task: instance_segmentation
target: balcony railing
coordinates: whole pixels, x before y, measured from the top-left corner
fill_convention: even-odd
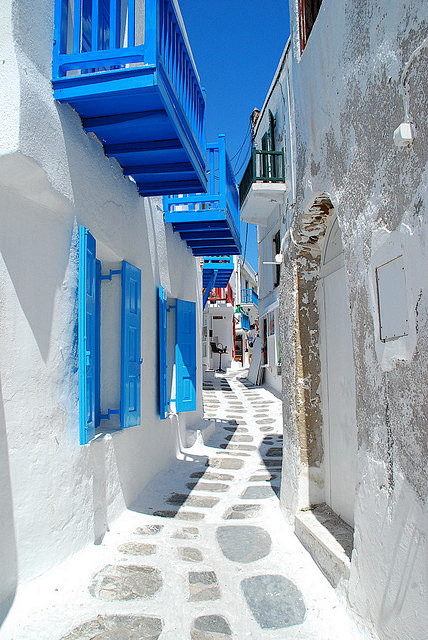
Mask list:
[[[82,118],[85,129],[94,132],[103,143],[107,155],[115,157],[122,166],[125,174],[132,175],[143,195],[199,192],[206,189],[205,160],[205,100],[178,5],[176,0],[55,0],[55,34],[53,64],[53,83],[55,99],[72,105]]]
[[[232,288],[228,284],[227,287],[219,288],[217,287],[212,290],[208,298],[209,302],[218,302],[220,301],[224,302],[229,303],[233,306],[234,302]]]
[[[258,307],[258,296],[256,292],[254,290],[250,289],[241,289],[241,304],[253,304]]]
[[[260,150],[253,148],[249,163],[241,180],[239,188],[240,204],[242,206],[249,192],[252,185],[257,182],[266,183],[285,183],[285,163],[283,151],[270,151]]]
[[[225,136],[220,135],[217,143],[207,145],[208,187],[208,194],[186,195],[164,198],[165,222],[173,224],[174,231],[180,232],[181,236],[191,248],[195,256],[211,256],[238,255],[241,251],[239,232],[240,225],[239,214],[239,194],[233,171],[226,151]]]

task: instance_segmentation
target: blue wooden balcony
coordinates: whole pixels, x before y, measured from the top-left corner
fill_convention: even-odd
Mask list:
[[[203,308],[204,308],[209,297],[211,290],[215,288],[226,288],[234,269],[233,256],[223,256],[215,257],[207,256],[204,258],[203,275],[203,287],[205,290],[203,298]]]
[[[205,153],[205,100],[178,5],[176,0],[55,0],[55,35],[53,61],[53,86],[55,99],[71,105],[81,117],[86,131],[95,133],[103,144],[106,155],[116,158],[125,173],[134,179],[141,195],[158,195],[184,193],[199,193],[206,190]]]
[[[204,258],[203,275],[203,287],[206,288],[211,283],[210,289],[215,288],[225,288],[229,281],[231,275],[234,269],[233,257],[226,256],[212,257],[208,256]],[[213,276],[215,277],[212,283]]]
[[[241,289],[241,304],[253,304],[258,307],[258,294],[252,289]]]
[[[241,254],[241,249],[239,229],[239,194],[233,171],[226,151],[225,136],[220,135],[217,143],[207,144],[208,188],[208,193],[194,195],[170,196],[164,198],[165,223],[172,223],[174,231],[179,232],[181,236],[187,243],[195,256],[226,256]]]

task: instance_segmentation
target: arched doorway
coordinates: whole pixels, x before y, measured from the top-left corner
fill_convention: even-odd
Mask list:
[[[350,525],[354,525],[354,510],[357,456],[357,436],[355,402],[355,377],[352,348],[351,324],[343,248],[341,233],[336,216],[331,221],[326,232],[321,259],[320,286],[320,311],[321,367],[323,402],[325,481],[326,501],[339,516]]]

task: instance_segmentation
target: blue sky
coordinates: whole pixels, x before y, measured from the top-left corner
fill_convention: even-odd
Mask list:
[[[289,34],[288,0],[178,0],[183,16],[200,77],[207,96],[207,141],[215,141],[220,133],[225,133],[230,159],[237,154],[248,132],[250,115],[254,107],[261,108]],[[249,224],[246,257],[257,272],[256,227]],[[233,159],[232,163],[239,179],[246,165],[245,155],[250,143],[249,137],[241,154]],[[241,223],[241,238],[244,253],[246,225]]]

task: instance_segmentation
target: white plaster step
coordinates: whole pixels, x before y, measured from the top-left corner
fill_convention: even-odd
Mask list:
[[[350,570],[350,561],[353,545],[353,529],[347,524],[324,503],[312,509],[300,511],[295,518],[295,534],[303,545],[309,552],[334,588],[341,582],[349,580]]]

